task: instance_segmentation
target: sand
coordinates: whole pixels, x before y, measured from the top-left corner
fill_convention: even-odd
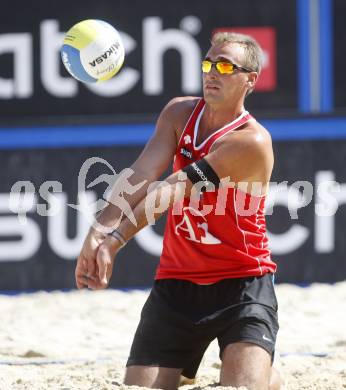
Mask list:
[[[149,291],[122,292],[118,290],[57,292],[48,293],[42,292],[12,296],[0,295],[0,390],[26,389],[30,390],[123,389],[132,388],[122,385],[125,363],[134,332],[138,321],[141,308]],[[302,288],[290,285],[278,285],[276,289],[280,307],[279,314],[281,328],[278,336],[276,366],[284,377],[286,390],[300,389],[329,390],[346,389],[346,281],[332,285],[315,284],[307,288]],[[184,390],[193,389],[211,389],[216,390],[220,366],[217,344],[213,342],[206,353],[199,371],[196,384],[180,387]]]

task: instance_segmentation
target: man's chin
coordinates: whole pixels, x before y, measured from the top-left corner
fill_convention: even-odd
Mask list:
[[[221,94],[217,91],[216,90],[214,91],[204,91],[204,100],[209,103],[215,102],[219,102],[223,100],[223,98]]]

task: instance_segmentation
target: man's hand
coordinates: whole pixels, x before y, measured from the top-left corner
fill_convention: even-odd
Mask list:
[[[91,228],[85,240],[80,254],[78,258],[75,273],[76,284],[79,289],[83,288],[102,289],[107,287],[112,273],[115,256],[121,245],[115,237],[106,236]]]
[[[105,238],[106,237],[93,229],[91,229],[88,234],[84,242],[79,256],[77,262],[75,273],[76,284],[79,289],[87,287],[91,287],[89,284],[96,281],[98,277],[96,258],[99,247]]]
[[[107,236],[99,247],[97,254],[96,261],[98,269],[98,286],[90,288],[101,289],[107,287],[109,282],[112,275],[113,267],[116,254],[122,245],[119,240],[111,236]],[[92,280],[92,284],[94,283]]]

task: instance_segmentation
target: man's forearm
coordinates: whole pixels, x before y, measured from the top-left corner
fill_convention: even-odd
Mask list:
[[[126,217],[127,213],[135,209],[139,202],[146,197],[149,185],[153,182],[153,178],[147,176],[143,173],[133,171],[132,175],[128,180],[129,185],[134,188],[139,187],[132,193],[125,192],[122,183],[116,182],[113,186],[108,205],[99,213],[94,224],[94,229],[101,231],[109,229],[111,230],[119,226],[121,221]],[[118,198],[113,195],[117,193]]]
[[[117,229],[118,232],[128,241],[139,231],[150,223],[152,223],[161,217],[174,203],[182,200],[184,196],[185,191],[184,183],[180,182],[173,184],[165,183],[147,194],[137,205],[134,209],[133,213],[137,223],[136,225],[134,224],[127,218],[123,220]]]

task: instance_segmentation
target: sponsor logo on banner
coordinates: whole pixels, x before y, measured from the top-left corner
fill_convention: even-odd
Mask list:
[[[164,29],[162,17],[145,17],[142,22],[143,58],[143,68],[139,71],[126,64],[120,74],[106,84],[98,85],[85,85],[92,93],[105,97],[111,97],[124,95],[131,91],[142,80],[143,95],[150,96],[158,96],[164,94],[164,57],[166,52],[173,49],[181,56],[181,91],[185,94],[198,94],[201,90],[200,63],[202,55],[200,44],[195,36],[202,27],[200,19],[196,16],[190,15],[181,19],[180,24],[185,26],[187,20],[193,29],[186,30],[177,28]],[[37,37],[31,32],[19,33],[0,34],[0,54],[13,54],[13,63],[12,78],[6,79],[6,83],[0,78],[0,99],[19,99],[32,97],[36,94],[34,76],[36,72],[33,47]],[[59,20],[47,19],[40,22],[40,54],[41,72],[40,77],[43,88],[52,96],[62,98],[70,98],[78,95],[78,82],[70,77],[60,74],[60,64],[61,60],[59,51],[64,33],[60,28]],[[262,73],[256,87],[257,91],[273,91],[276,87],[276,33],[273,27],[260,27],[238,28],[231,28],[220,28],[215,31],[224,31],[229,30],[248,34],[254,37],[264,49],[265,61]],[[126,32],[120,32],[125,46],[127,56],[139,45],[134,38]],[[89,62],[92,66],[103,61],[116,51],[114,44],[102,55]],[[20,63],[26,63],[26,67],[19,67]]]
[[[136,221],[131,209],[123,194],[132,194],[141,188],[144,182],[133,185],[128,181],[133,172],[128,167],[117,174],[106,160],[92,158],[83,163],[78,180],[77,204],[67,202],[71,195],[63,190],[63,183],[56,181],[45,181],[37,189],[31,181],[19,181],[13,184],[11,193],[0,193],[0,262],[28,260],[37,253],[43,241],[43,229],[47,229],[46,240],[54,253],[62,259],[74,260],[78,254],[89,227],[94,221],[94,216],[109,200],[118,207],[135,226]],[[275,206],[287,208],[289,215],[287,229],[279,233],[267,231],[273,255],[284,255],[295,252],[305,244],[314,230],[314,243],[315,253],[333,253],[335,249],[335,216],[340,206],[346,202],[346,184],[336,182],[334,171],[316,171],[314,185],[308,181],[297,181],[290,185],[285,181],[279,183],[271,182],[266,204],[266,215],[271,216]],[[105,163],[115,174],[102,174],[90,183],[86,185],[86,174],[94,163]],[[315,213],[313,226],[307,227],[299,221],[298,212],[312,204]],[[213,210],[195,210],[201,218],[199,226],[205,234],[206,243],[219,243],[208,232],[205,216]],[[191,241],[193,236],[189,227],[188,213],[194,208],[189,207],[183,210],[182,219],[177,229],[189,231]],[[75,228],[75,238],[68,237],[72,222],[67,208],[71,208],[77,211],[74,218]],[[107,189],[101,197],[91,188],[100,183],[107,183]],[[238,216],[241,208],[246,206],[241,195],[245,193],[240,191],[236,198]],[[33,218],[35,214],[47,217],[47,224]],[[121,182],[120,191],[110,190],[115,181]],[[193,164],[202,180],[207,180],[202,171]],[[162,247],[157,245],[158,251],[152,254],[159,256]],[[146,229],[152,229],[149,225]]]
[[[199,43],[194,35],[198,34],[202,26],[200,19],[196,16],[191,15],[181,18],[180,24],[189,26],[182,29],[176,28],[164,29],[162,17],[145,17],[142,21],[142,38],[143,66],[141,70],[135,69],[126,64],[119,75],[106,83],[94,85],[83,85],[97,95],[105,97],[121,96],[127,94],[142,81],[143,95],[150,96],[158,96],[164,94],[164,58],[166,51],[175,50],[181,58],[181,78],[180,83],[182,92],[186,94],[198,94],[201,90],[200,64],[201,56],[201,49]],[[78,82],[65,74],[60,74],[60,49],[64,34],[60,27],[60,21],[55,19],[41,20],[39,38],[31,32],[20,33],[0,34],[0,55],[9,54],[13,56],[13,68],[10,72],[13,76],[5,81],[1,77],[3,70],[0,65],[0,99],[20,99],[33,97],[35,93],[34,75],[37,71],[34,59],[34,42],[37,38],[41,42],[40,53],[41,72],[40,77],[43,88],[52,96],[62,98],[70,98],[78,95]],[[124,43],[127,56],[140,45],[128,32],[120,31],[121,37]],[[105,53],[90,62],[91,67],[101,63],[117,50],[116,45],[112,45]],[[25,62],[25,67],[19,66]]]

